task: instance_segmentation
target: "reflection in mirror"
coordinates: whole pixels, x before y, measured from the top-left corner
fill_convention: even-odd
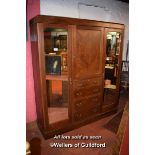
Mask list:
[[[44,29],[44,49],[45,53],[46,73],[49,74],[55,74],[64,75],[68,74],[68,65],[67,60],[68,62],[67,49],[67,45],[68,45],[67,41],[68,35],[68,31],[66,29],[58,28],[48,28]]]
[[[46,28],[44,31],[44,42],[45,52],[46,54],[53,53],[59,54],[61,52],[66,52],[67,50],[67,37],[68,33],[66,29],[56,28]]]
[[[120,33],[116,32],[108,32],[107,35],[106,53],[105,68],[104,91],[104,103],[107,104],[113,104],[115,102],[115,98],[117,81],[119,61],[119,57],[121,46],[121,37]]]
[[[68,59],[67,44],[68,46],[67,40],[68,36],[68,32],[66,29],[60,28],[55,28],[49,27],[44,29],[44,41],[45,61],[46,82],[47,100],[48,106],[48,110],[49,124],[51,124],[62,121],[68,119],[68,69],[68,65],[67,61]]]
[[[116,32],[108,32],[107,37],[106,53],[106,57],[105,72],[105,87],[113,89],[116,89],[116,85],[118,70],[118,61],[120,50],[120,44],[121,40],[120,33]]]
[[[57,80],[48,80],[46,81],[47,89],[47,94],[48,106],[48,110],[49,124],[55,123],[60,121],[68,119],[68,83],[67,81]]]

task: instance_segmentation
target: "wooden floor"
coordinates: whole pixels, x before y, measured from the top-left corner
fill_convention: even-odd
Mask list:
[[[102,138],[98,140],[56,140],[52,138],[47,140],[44,139],[39,130],[35,121],[27,125],[27,134],[26,132],[27,141],[29,141],[31,146],[31,155],[88,155],[111,155],[112,150],[112,146],[116,139],[116,133],[120,122],[121,116],[121,112],[124,106],[128,101],[128,93],[121,93],[120,100],[117,113],[107,117],[101,119],[97,121],[81,127],[72,131],[62,134],[65,136],[73,136],[77,135],[90,136],[101,136]],[[98,143],[105,143],[107,147],[103,148],[52,148],[50,145],[55,142],[58,143],[69,143],[73,144],[78,143]]]

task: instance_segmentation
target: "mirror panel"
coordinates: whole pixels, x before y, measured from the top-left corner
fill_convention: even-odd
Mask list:
[[[48,110],[49,124],[55,123],[60,121],[68,119],[68,81],[56,80],[48,80],[46,81],[47,91],[48,106]]]
[[[106,52],[106,56],[105,73],[105,85],[106,87],[110,87],[111,84],[111,88],[113,89],[115,88],[116,90],[116,84],[118,73],[118,62],[120,50],[120,42],[121,42],[120,38],[121,38],[119,33],[115,32],[108,32],[107,37]]]
[[[49,124],[53,124],[65,120],[69,119],[68,112],[69,107],[68,92],[69,92],[68,85],[68,61],[67,63],[68,58],[68,54],[67,50],[68,44],[68,33],[67,29],[61,28],[54,28],[50,27],[45,29],[44,30],[44,41],[45,61],[46,82],[46,90],[47,98],[48,112]]]
[[[118,32],[109,32],[107,33],[106,53],[105,68],[104,85],[104,100],[106,104],[113,104],[115,102],[115,98],[117,86],[118,74],[119,61],[119,57],[121,46],[121,34]]]

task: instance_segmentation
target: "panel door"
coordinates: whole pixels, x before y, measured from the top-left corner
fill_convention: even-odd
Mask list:
[[[73,43],[74,41],[72,52],[72,79],[71,77],[72,88],[71,93],[72,91],[72,102],[73,120],[78,121],[82,121],[80,120],[86,119],[92,116],[96,115],[101,112],[100,111],[102,103],[102,92],[103,86],[102,88],[103,71],[102,73],[103,67],[103,28],[99,27],[78,26],[74,28]]]
[[[103,32],[102,28],[94,27],[90,27],[78,26],[76,30],[75,39],[75,47],[73,51],[73,63],[72,61],[73,67],[73,80],[75,80],[94,77],[99,76],[101,76],[102,72],[102,55],[103,49],[102,51],[103,45]]]

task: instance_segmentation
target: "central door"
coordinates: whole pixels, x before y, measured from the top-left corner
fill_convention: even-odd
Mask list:
[[[76,46],[73,51],[73,79],[80,80],[78,79],[90,78],[98,76],[102,76],[102,66],[103,40],[103,33],[101,28],[95,27],[90,27],[79,26],[76,30],[75,42]]]
[[[103,66],[103,28],[99,27],[82,26],[78,26],[74,29],[73,38],[72,59],[72,74],[71,78],[72,86],[72,103],[73,119],[76,121],[81,121],[90,117],[96,115],[100,112],[101,108],[102,96]]]

